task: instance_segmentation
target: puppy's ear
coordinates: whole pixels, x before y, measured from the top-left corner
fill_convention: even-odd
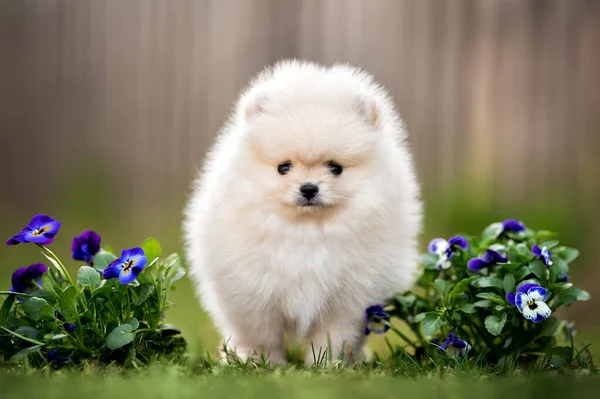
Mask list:
[[[257,115],[265,113],[267,99],[264,93],[248,93],[242,100],[240,106],[241,113],[244,119],[248,120]]]
[[[380,122],[381,112],[379,107],[377,103],[372,99],[365,96],[361,96],[356,100],[355,108],[359,115],[369,124],[376,128],[380,128]]]

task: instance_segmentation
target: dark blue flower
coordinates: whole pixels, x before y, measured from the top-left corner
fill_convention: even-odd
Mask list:
[[[559,273],[557,277],[557,282],[568,282],[569,278],[568,274],[564,273]]]
[[[467,241],[462,236],[456,236],[451,238],[447,241],[442,238],[433,239],[428,246],[428,250],[430,253],[438,256],[438,260],[436,264],[436,269],[441,270],[447,269],[452,266],[451,259],[458,248],[466,249],[468,245]]]
[[[41,283],[41,276],[48,271],[46,265],[39,263],[37,264],[33,264],[27,267],[19,268],[13,273],[11,281],[12,285],[9,291],[20,293],[28,293],[40,289]]]
[[[508,219],[502,222],[503,229],[503,233],[504,232],[508,231],[518,233],[526,230],[526,227],[523,222],[515,220],[516,219]]]
[[[61,356],[59,351],[55,349],[48,351],[47,356],[48,362],[53,366],[58,367],[67,365],[70,361],[71,360],[71,356]]]
[[[121,257],[112,262],[109,266],[104,269],[103,276],[105,279],[118,278],[118,281],[122,284],[128,284],[134,281],[145,267],[147,263],[147,260],[142,249],[138,247],[122,251]]]
[[[492,248],[488,248],[482,256],[478,258],[474,258],[468,261],[467,266],[469,270],[476,272],[480,271],[483,268],[498,263],[505,263],[509,260],[504,255]]]
[[[548,296],[547,291],[538,284],[530,283],[519,286],[516,293],[507,293],[506,298],[511,305],[516,306],[525,318],[537,323],[541,322],[550,316],[551,310],[545,302]]]
[[[383,307],[380,303],[367,308],[365,313],[366,319],[365,335],[369,335],[372,331],[377,334],[383,334],[388,331],[389,327],[389,314],[385,312]]]
[[[74,332],[76,329],[76,325],[71,323],[64,323],[63,328],[68,332]]]
[[[20,233],[12,237],[6,241],[6,245],[16,245],[20,243],[27,243],[32,242],[41,245],[45,245],[50,244],[61,227],[61,223],[46,215],[41,214],[34,216],[28,225],[22,229]]]
[[[455,354],[461,357],[472,347],[465,341],[452,333],[450,333],[444,341],[439,347],[447,352]]]
[[[99,252],[100,248],[100,244],[101,238],[95,231],[87,230],[82,233],[78,236],[73,239],[71,247],[73,259],[78,260],[84,261],[88,263],[92,262],[94,255]]]
[[[532,253],[539,259],[543,260],[544,264],[548,267],[552,265],[553,263],[551,259],[551,253],[546,246],[545,246],[541,248],[536,244],[534,244],[532,248]]]

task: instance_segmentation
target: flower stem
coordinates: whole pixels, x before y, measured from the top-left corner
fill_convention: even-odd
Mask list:
[[[70,275],[64,265],[60,260],[51,250],[46,247],[39,244],[35,244],[37,245],[41,248],[44,253],[45,251],[47,255],[55,261],[55,262],[56,263],[52,262],[59,270],[59,271],[66,280],[72,285],[74,285],[74,283],[70,276]]]
[[[417,347],[414,342],[413,342],[403,333],[400,330],[393,326],[391,326],[391,329],[402,339],[409,345],[416,350],[417,350]]]

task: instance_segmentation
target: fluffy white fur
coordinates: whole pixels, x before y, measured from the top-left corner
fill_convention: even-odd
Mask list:
[[[412,285],[417,263],[417,238],[421,225],[421,206],[417,181],[403,126],[388,95],[367,73],[346,65],[323,67],[310,63],[286,60],[262,72],[241,96],[230,120],[223,128],[194,187],[184,223],[188,262],[203,303],[229,347],[242,357],[264,353],[275,363],[285,363],[284,332],[312,343],[318,352],[330,343],[332,353],[358,354],[364,343],[365,309]],[[319,185],[318,206],[304,207],[299,205],[299,187],[306,182]],[[342,175],[335,176],[327,165],[331,160],[343,166]],[[287,161],[293,165],[286,175],[278,174],[278,165]],[[306,360],[312,363],[313,355],[309,348]]]

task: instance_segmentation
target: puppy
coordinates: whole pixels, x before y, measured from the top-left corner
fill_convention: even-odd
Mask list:
[[[316,361],[312,351],[357,358],[365,341],[365,309],[409,287],[414,282],[418,256],[417,239],[421,226],[421,207],[418,184],[403,125],[389,96],[368,74],[348,65],[328,67],[297,61],[285,61],[263,71],[241,96],[229,121],[223,128],[196,182],[187,208],[184,226],[187,256],[198,293],[229,348],[242,358],[264,354],[272,363],[285,364],[284,333],[299,337],[310,343],[306,359],[309,364]]]

